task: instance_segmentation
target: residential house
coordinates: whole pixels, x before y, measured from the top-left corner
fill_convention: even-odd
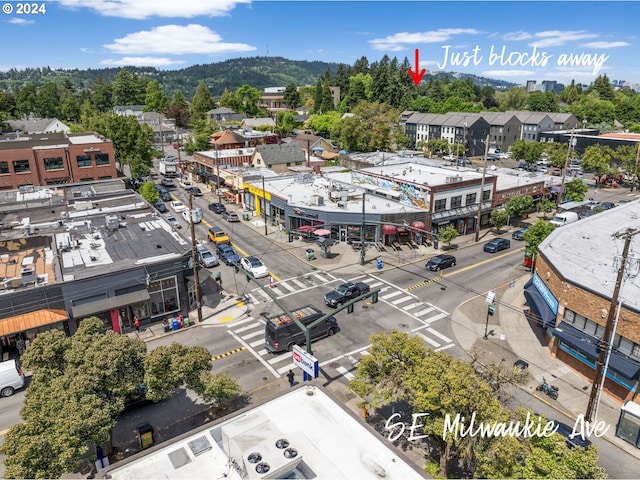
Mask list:
[[[216,121],[220,125],[231,122],[237,122],[239,125],[246,116],[243,114],[237,113],[231,109],[227,107],[220,107],[211,110],[207,112],[207,119]]]
[[[307,162],[304,151],[297,143],[285,143],[284,144],[266,145],[257,145],[255,149],[251,163],[252,167],[265,167],[271,169],[277,173],[286,173],[290,172],[289,167],[295,167],[304,166]]]
[[[11,120],[7,120],[3,123],[6,127],[7,131],[16,132],[20,132],[20,134],[39,134],[59,132],[66,133],[70,133],[70,127],[65,124],[56,118],[51,119],[31,119]]]
[[[519,138],[527,142],[538,142],[540,133],[545,131],[554,130],[555,128],[555,123],[548,113],[542,112],[514,111],[508,111],[504,113],[515,115],[521,123],[521,129]]]
[[[522,124],[513,113],[497,112],[484,112],[482,115],[490,125],[489,133],[490,137],[490,148],[493,147],[492,153],[499,151],[506,152],[519,138]]]

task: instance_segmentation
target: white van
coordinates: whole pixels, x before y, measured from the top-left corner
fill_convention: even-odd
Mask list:
[[[186,208],[182,213],[184,220],[188,223],[192,222],[195,224],[202,222],[203,213],[201,207],[196,207],[190,210]]]
[[[572,223],[578,220],[579,218],[577,213],[572,211],[566,211],[568,212],[557,213],[552,219],[549,223],[557,227]]]
[[[0,362],[0,396],[5,397],[9,397],[18,389],[24,386],[25,382],[25,378],[19,363],[14,359]]]

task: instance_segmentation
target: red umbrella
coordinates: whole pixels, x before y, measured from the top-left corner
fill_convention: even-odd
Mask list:
[[[331,233],[331,231],[327,229],[319,229],[314,231],[314,234],[320,236],[330,235]]]
[[[306,232],[312,231],[312,233],[315,229],[316,228],[309,225],[303,225],[299,227],[298,230],[303,233],[308,233]]]

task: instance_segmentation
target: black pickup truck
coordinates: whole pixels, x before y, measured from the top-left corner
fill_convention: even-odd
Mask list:
[[[354,282],[349,282],[338,286],[333,290],[324,295],[324,299],[327,306],[335,308],[354,298],[358,297],[370,291],[370,286],[363,282],[352,283]]]

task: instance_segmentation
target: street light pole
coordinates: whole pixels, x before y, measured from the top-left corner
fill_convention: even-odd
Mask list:
[[[490,136],[488,134],[485,141],[485,148],[483,166],[483,173],[481,182],[479,203],[477,215],[476,229],[475,236],[475,242],[479,241],[480,228],[482,211],[483,201],[483,197],[486,174],[487,161],[489,145],[489,140]]]
[[[220,183],[220,174],[219,165],[218,150],[218,146],[217,142],[213,145],[215,145],[215,155],[216,177],[216,190],[218,199],[218,203],[223,203],[221,202]]]
[[[366,192],[363,191],[362,204],[361,233],[360,238],[361,244],[360,261],[360,265],[365,265],[365,254],[366,256],[365,247],[364,235],[365,225],[365,202]]]
[[[572,131],[570,139],[565,162],[565,166],[563,172],[560,188],[557,194],[556,205],[558,209],[561,202],[563,190],[566,177],[566,173],[568,169],[571,155],[570,156],[571,151],[574,141],[575,127]]]
[[[201,297],[199,277],[198,267],[196,238],[195,233],[195,225],[193,221],[193,196],[192,192],[189,192],[189,220],[191,240],[192,253],[193,273],[195,285],[195,295],[198,319],[199,324],[203,321],[201,302]]]

